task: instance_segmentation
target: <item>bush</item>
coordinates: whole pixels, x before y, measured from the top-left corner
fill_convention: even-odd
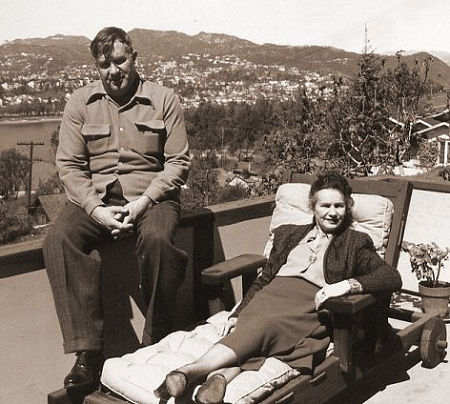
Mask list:
[[[223,187],[217,187],[216,193],[212,199],[211,204],[229,202],[249,198],[249,190],[244,187],[240,185],[234,186],[228,186]]]
[[[6,205],[0,205],[0,244],[3,244],[14,241],[23,236],[30,233],[32,230],[32,223],[31,216],[27,212],[26,207],[19,207],[15,213],[13,213],[8,209]]]
[[[37,195],[49,195],[57,193],[63,192],[64,190],[57,174],[55,174],[50,178],[48,179],[44,182],[40,181],[39,186],[37,191]]]
[[[445,168],[439,171],[439,176],[443,178],[446,181],[450,181],[450,167],[445,167]]]

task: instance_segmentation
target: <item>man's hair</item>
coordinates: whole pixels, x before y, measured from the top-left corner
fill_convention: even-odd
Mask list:
[[[132,41],[128,34],[123,30],[119,28],[115,27],[106,27],[99,31],[90,44],[90,48],[92,56],[97,60],[102,54],[108,59],[113,48],[114,42],[119,41],[125,44],[127,50],[130,54],[133,53]]]
[[[318,176],[311,186],[309,194],[309,206],[312,211],[317,201],[315,194],[321,190],[326,189],[334,189],[338,191],[343,195],[346,206],[346,210],[344,222],[347,226],[350,224],[352,220],[351,209],[354,203],[354,202],[351,196],[352,192],[352,188],[345,177],[338,173],[333,171],[328,171]]]

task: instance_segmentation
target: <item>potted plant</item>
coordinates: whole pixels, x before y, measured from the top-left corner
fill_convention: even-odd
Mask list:
[[[423,311],[440,317],[446,317],[448,314],[448,305],[450,294],[450,283],[439,280],[440,273],[444,265],[443,261],[447,260],[449,255],[449,247],[441,248],[434,242],[430,244],[421,243],[417,244],[407,241],[402,242],[402,250],[409,254],[411,267],[416,276],[419,281],[419,292],[422,298]]]

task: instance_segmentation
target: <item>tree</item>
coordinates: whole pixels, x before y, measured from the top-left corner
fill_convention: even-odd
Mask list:
[[[333,95],[329,104],[328,119],[329,129],[333,136],[329,151],[329,156],[340,170],[348,175],[369,175],[373,165],[393,165],[393,151],[394,143],[387,126],[389,113],[384,103],[379,101],[379,89],[384,60],[371,53],[364,52],[359,63],[359,73],[347,89],[340,80],[335,80]]]
[[[325,99],[318,101],[312,100],[307,94],[305,90],[299,93],[295,103],[289,103],[289,105],[280,106],[276,113],[278,117],[278,128],[272,130],[263,137],[262,145],[265,152],[267,163],[271,166],[303,173],[313,171],[324,164],[326,156],[325,140],[328,136],[324,129],[326,129],[325,120],[326,116]]]
[[[13,195],[17,199],[20,188],[25,186],[27,178],[29,174],[29,162],[28,158],[20,153],[14,148],[4,150],[0,154],[0,194],[6,199]]]
[[[273,166],[285,168],[301,172],[315,171],[319,168],[334,168],[349,176],[358,175],[369,175],[373,166],[392,167],[399,164],[413,153],[417,154],[420,148],[427,151],[421,153],[424,159],[432,161],[434,149],[423,145],[422,139],[415,139],[411,134],[412,125],[416,118],[427,81],[431,59],[425,59],[422,67],[418,62],[410,69],[398,54],[398,62],[395,68],[386,70],[385,61],[371,52],[366,52],[361,56],[358,75],[351,80],[340,78],[334,78],[330,91],[318,95],[315,99],[309,98],[305,91],[292,103],[284,103],[277,112],[279,119],[278,128],[264,136],[263,142],[268,162]],[[406,124],[392,125],[389,118],[394,117]]]
[[[182,209],[185,211],[189,211],[212,204],[211,195],[215,194],[215,191],[218,185],[217,182],[217,176],[214,172],[213,169],[218,167],[217,158],[214,152],[209,152],[205,157],[199,156],[195,156],[192,161],[191,169],[187,183],[187,189],[182,190]]]
[[[419,151],[421,140],[412,134],[412,129],[419,113],[420,103],[421,99],[424,99],[425,91],[429,84],[429,74],[433,59],[429,56],[425,56],[422,61],[416,60],[411,68],[407,64],[402,58],[401,52],[397,52],[397,63],[394,69],[389,69],[381,78],[380,94],[388,110],[390,116],[403,123],[403,126],[397,126],[392,129],[391,134],[396,142],[396,163],[400,164],[405,158],[409,160],[411,156]],[[430,110],[430,100],[426,98],[424,108]]]

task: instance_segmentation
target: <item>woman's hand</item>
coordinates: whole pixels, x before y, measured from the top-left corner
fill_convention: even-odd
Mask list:
[[[219,335],[224,336],[228,335],[230,333],[234,330],[235,327],[237,322],[237,318],[235,317],[230,317],[227,321],[218,325],[219,329]]]
[[[319,310],[323,304],[328,298],[342,296],[349,294],[351,289],[350,284],[347,280],[345,280],[332,284],[326,285],[316,293],[314,301],[316,310]]]

